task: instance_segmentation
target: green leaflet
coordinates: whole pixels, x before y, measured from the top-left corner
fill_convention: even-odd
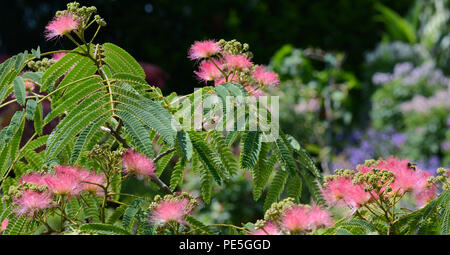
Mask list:
[[[243,141],[244,141],[243,147],[242,149],[240,162],[241,168],[245,169],[249,169],[254,167],[256,165],[261,147],[262,139],[261,132],[255,131],[249,131],[244,137]]]
[[[187,163],[187,162],[186,158],[182,157],[181,158],[176,164],[172,172],[170,180],[170,188],[172,191],[175,190],[176,187],[182,183],[183,176],[184,172],[184,169]]]
[[[222,163],[220,157],[218,157],[216,153],[212,150],[208,144],[206,143],[205,136],[198,132],[193,131],[189,133],[193,146],[194,150],[196,151],[198,155],[200,160],[206,169],[210,171],[215,180],[219,184],[221,184],[222,179],[228,179],[229,177],[228,173],[225,167]]]
[[[68,53],[60,59],[54,64],[49,68],[46,71],[43,75],[41,79],[42,81],[41,91],[46,91],[53,90],[56,81],[73,66],[85,57],[79,54],[75,53]]]
[[[201,192],[203,201],[207,204],[209,204],[211,199],[212,188],[213,178],[210,171],[207,170],[202,164],[198,164],[200,176]]]
[[[114,225],[97,223],[89,223],[81,226],[80,229],[81,230],[93,233],[105,235],[131,235],[131,233],[124,229]]]
[[[134,200],[125,211],[124,215],[123,216],[122,223],[123,227],[129,231],[131,231],[133,221],[135,220],[135,216],[136,216],[139,210],[141,210],[141,204],[145,202],[145,199],[143,198],[139,198],[135,200]]]
[[[148,157],[154,157],[154,152],[152,142],[149,135],[149,130],[137,119],[133,115],[126,111],[120,111],[118,114],[122,120],[125,128],[130,135],[133,141],[136,146],[137,151],[141,152]]]
[[[221,161],[227,170],[230,176],[236,174],[239,168],[239,164],[236,160],[236,158],[231,151],[231,149],[226,144],[225,138],[219,133],[221,132],[211,132],[210,134],[212,145],[214,146]]]
[[[110,66],[114,73],[130,73],[145,79],[145,73],[141,66],[137,62],[130,54],[118,46],[114,44],[110,43],[104,43],[102,46],[104,58],[105,63]]]
[[[291,175],[290,174],[286,185],[286,193],[287,197],[291,197],[294,198],[297,203],[300,202],[300,198],[302,193],[302,180],[297,174],[293,176]]]
[[[125,212],[125,211],[128,207],[128,205],[122,205],[118,207],[114,210],[114,211],[110,216],[107,221],[107,224],[113,224],[121,217],[122,217]]]
[[[40,103],[38,104],[37,104],[33,121],[35,132],[40,136],[42,136],[43,132],[43,108],[41,103]]]
[[[190,160],[192,157],[193,152],[192,143],[190,139],[189,134],[183,131],[179,131],[178,133],[177,131],[177,141],[180,148],[182,152],[184,157],[188,160]]]
[[[37,102],[35,100],[31,99],[27,101],[26,108],[26,119],[31,120],[35,119],[34,118],[35,113],[37,105]]]
[[[289,174],[288,172],[282,169],[279,169],[275,174],[275,175],[269,188],[264,204],[264,211],[266,211],[273,203],[277,202],[280,197],[281,193],[283,192],[286,181]]]
[[[25,84],[22,77],[19,76],[15,78],[13,83],[14,87],[14,93],[16,97],[17,101],[21,106],[25,105],[25,100],[26,95],[25,90]]]

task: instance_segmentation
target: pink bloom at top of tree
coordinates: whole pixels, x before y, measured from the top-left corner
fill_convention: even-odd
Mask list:
[[[216,66],[216,65],[220,68],[222,67],[222,63],[220,61],[214,60],[205,60],[200,63],[199,67],[199,71],[194,71],[195,74],[202,80],[206,82],[216,80],[222,77],[222,73],[221,72]]]
[[[123,157],[122,165],[126,172],[135,173],[138,178],[139,179],[143,179],[145,175],[146,176],[153,176],[155,173],[155,169],[153,160],[131,149],[129,149],[125,154]]]
[[[1,225],[0,232],[3,232],[7,227],[9,223],[9,222],[8,218],[6,218],[2,221]]]
[[[185,223],[184,219],[185,215],[190,214],[191,210],[189,207],[189,200],[185,198],[186,199],[161,201],[157,207],[151,212],[150,220],[155,223],[160,224],[165,224],[171,221],[174,221],[183,224]]]
[[[344,205],[348,206],[353,209],[359,207],[369,201],[371,195],[367,192],[365,192],[363,184],[353,184],[352,179],[343,177],[339,177],[327,181],[325,188],[322,189],[322,193],[324,197],[328,204],[340,206]]]
[[[48,192],[43,192],[41,193],[29,190],[23,193],[20,197],[13,199],[13,203],[18,206],[15,212],[19,215],[33,216],[35,212],[44,209],[49,208],[53,206],[53,200],[51,196]]]
[[[265,71],[264,67],[262,66],[256,66],[253,72],[252,71],[252,75],[256,82],[263,85],[274,86],[279,84],[280,82],[276,73],[269,71]]]
[[[228,70],[237,71],[242,71],[246,70],[252,66],[253,64],[246,56],[242,55],[236,55],[228,54],[224,56],[225,65]]]
[[[190,49],[188,55],[189,59],[193,60],[207,58],[216,54],[220,52],[221,48],[218,44],[218,43],[212,40],[208,40],[204,41],[198,41],[193,44]]]
[[[53,58],[56,62],[57,61],[66,55],[66,53],[56,53],[54,55],[53,53]]]
[[[282,225],[287,229],[292,232],[296,232],[305,231],[311,229],[311,218],[309,214],[309,210],[310,209],[305,206],[295,205],[290,208],[286,210],[284,215],[282,218]]]
[[[63,36],[65,34],[69,33],[74,30],[78,28],[80,24],[80,20],[75,18],[74,17],[72,13],[68,12],[68,13],[59,16],[55,16],[53,20],[49,22],[50,23],[46,26],[45,35],[46,39],[49,40],[54,38]]]
[[[251,235],[280,235],[281,233],[281,232],[277,227],[275,223],[271,222],[267,222],[263,229],[258,229],[252,232]]]

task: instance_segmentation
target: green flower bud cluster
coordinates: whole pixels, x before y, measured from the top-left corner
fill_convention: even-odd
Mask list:
[[[76,19],[80,19],[83,21],[83,25],[87,25],[87,23],[92,15],[96,14],[98,9],[94,6],[89,6],[91,7],[84,6],[80,7],[80,4],[77,2],[72,2],[67,4],[67,9],[62,11],[57,11],[56,14],[57,17],[63,15],[67,14],[69,11]],[[95,15],[94,18],[95,22],[101,26],[106,26],[106,23],[104,19],[99,16],[101,15]]]
[[[34,71],[44,72],[52,65],[57,62],[55,60],[46,58],[41,59],[43,60],[35,61],[29,61],[27,65],[28,65],[28,67]]]
[[[449,172],[450,170],[440,167],[442,168],[438,168],[436,172],[438,176],[434,177],[429,177],[428,179],[428,183],[430,184],[434,184],[441,183],[442,185],[442,189],[445,190],[449,190],[450,188],[450,183]]]
[[[121,165],[124,152],[124,151],[125,150],[121,149],[115,151],[111,151],[110,147],[107,143],[102,145],[95,145],[92,150],[87,153],[87,157],[92,160],[96,162],[113,173],[119,173],[121,170]]]
[[[266,212],[264,216],[264,220],[269,221],[273,221],[275,222],[279,220],[284,214],[286,210],[292,207],[295,203],[295,202],[294,198],[289,197],[277,203],[273,203],[269,209]]]
[[[249,59],[253,58],[253,54],[249,51],[249,45],[246,43],[243,44],[235,39],[228,41],[221,39],[218,43],[225,52],[235,55],[241,54],[245,56]]]
[[[261,220],[257,220],[254,225],[256,229],[262,229],[266,226],[267,222],[267,221],[260,219]]]

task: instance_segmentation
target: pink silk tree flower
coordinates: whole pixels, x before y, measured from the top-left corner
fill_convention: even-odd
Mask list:
[[[212,40],[209,40],[205,41],[198,41],[193,44],[190,49],[188,54],[188,58],[192,60],[207,58],[216,54],[220,52],[221,48],[218,44],[218,43]]]
[[[295,205],[290,208],[286,210],[284,215],[281,220],[282,221],[282,225],[287,229],[292,232],[297,232],[306,231],[310,229],[311,223],[311,218],[309,214],[309,210],[310,209],[305,206]]]
[[[82,186],[82,190],[89,192],[93,194],[96,194],[100,196],[104,195],[104,190],[100,186],[90,183],[95,183],[101,185],[105,184],[105,176],[104,174],[100,174],[90,173],[89,175],[85,177],[81,180]]]
[[[272,222],[267,222],[263,229],[258,229],[252,232],[251,235],[281,235],[281,231],[277,228],[276,224]]]
[[[49,190],[53,193],[57,195],[66,195],[70,197],[71,196],[78,195],[81,191],[80,179],[76,176],[71,174],[65,173],[59,173],[61,174],[53,175],[48,174],[45,178],[46,183],[49,188]]]
[[[253,64],[246,56],[242,55],[236,55],[228,54],[224,56],[225,65],[228,70],[235,71],[244,71],[250,68]]]
[[[332,226],[333,222],[330,212],[318,206],[312,206],[309,212],[310,218],[310,226],[312,229],[316,229],[327,226]]]
[[[252,74],[253,77],[256,82],[263,85],[274,86],[279,84],[280,82],[276,73],[268,71],[265,71],[263,66],[256,66]]]
[[[413,191],[413,194],[418,208],[422,208],[423,207],[429,202],[435,198],[436,198],[436,187],[434,186],[430,188],[426,188],[419,190],[418,189]]]
[[[52,21],[50,21],[46,28],[45,32],[45,36],[47,40],[50,40],[54,38],[61,37],[65,34],[69,33],[77,29],[81,23],[79,19],[74,18],[74,17],[72,13],[68,12],[68,13],[59,16],[55,16]]]
[[[21,178],[19,180],[19,184],[26,183],[31,183],[36,185],[39,186],[47,185],[47,183],[45,181],[45,176],[37,173],[30,173],[32,174],[28,174],[21,176]]]
[[[343,206],[347,206],[354,209],[363,205],[371,198],[369,193],[364,190],[363,184],[353,184],[352,179],[344,177],[339,177],[327,181],[325,188],[322,189],[322,193],[324,197],[328,204],[342,207]]]
[[[394,176],[394,181],[390,185],[392,189],[391,194],[403,194],[406,192],[413,192],[419,194],[426,189],[431,188],[427,180],[431,175],[431,174],[417,167],[413,169],[408,165],[409,161],[408,159],[401,159],[394,157],[390,157],[386,159],[380,159],[374,164],[369,166],[361,165],[357,167],[357,170],[364,173],[370,172],[374,168],[380,170],[386,169],[388,171],[392,172]]]
[[[7,227],[9,223],[9,221],[7,218],[3,220],[1,224],[0,233],[4,231]]]
[[[141,180],[146,176],[153,176],[155,173],[155,169],[153,160],[131,149],[129,149],[125,154],[123,157],[122,163],[125,173],[132,173],[136,174],[137,178]]]
[[[17,205],[18,207],[15,212],[19,215],[26,215],[32,217],[34,213],[44,209],[49,208],[53,206],[53,200],[49,192],[44,192],[41,193],[29,190],[28,190],[23,193],[20,197],[13,199],[13,204]]]
[[[150,221],[151,221],[157,224],[165,224],[172,221],[177,222],[180,224],[185,224],[184,217],[192,212],[189,206],[189,200],[185,198],[186,199],[173,200],[161,201],[157,206],[151,213],[150,217]]]
[[[211,60],[205,60],[200,63],[199,67],[199,71],[194,71],[194,72],[198,77],[201,80],[206,81],[204,82],[216,80],[222,77],[222,73],[217,67],[221,68],[223,64],[219,61],[213,59]]]

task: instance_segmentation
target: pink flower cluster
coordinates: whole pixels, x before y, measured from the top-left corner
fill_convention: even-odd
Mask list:
[[[400,196],[407,192],[411,192],[414,196],[418,205],[422,206],[431,200],[436,197],[436,186],[427,182],[428,178],[431,174],[418,168],[411,168],[408,164],[408,159],[400,159],[393,157],[385,159],[380,159],[369,165],[358,165],[355,172],[365,174],[372,172],[372,169],[382,170],[385,169],[393,174],[394,181],[388,184],[392,190],[386,193],[386,196],[398,195]],[[324,188],[322,189],[322,193],[328,204],[338,206],[347,206],[355,210],[367,203],[371,203],[373,199],[378,199],[378,195],[372,192],[372,194],[365,190],[365,183],[355,184],[351,177],[340,176],[328,180]],[[383,190],[387,187],[383,187]]]
[[[232,54],[223,50],[219,44],[212,40],[194,42],[190,49],[188,56],[191,60],[202,60],[199,65],[199,70],[194,72],[199,79],[205,82],[213,81],[215,86],[221,85],[226,82],[230,82],[240,84],[246,88],[250,95],[258,96],[263,94],[261,87],[264,86],[274,86],[279,84],[278,75],[273,72],[265,71],[265,67],[254,65],[253,62],[248,57],[243,54]],[[252,79],[241,79],[245,74]]]
[[[293,205],[285,210],[283,213],[278,226],[272,221],[267,222],[263,229],[260,229],[253,231],[252,235],[278,235],[282,234],[286,230],[291,233],[305,232],[309,232],[326,226],[330,226],[333,224],[333,220],[331,214],[326,210],[316,205],[312,206],[300,205]]]
[[[190,203],[189,199],[185,198],[183,199],[178,199],[166,200],[160,201],[158,205],[153,209],[150,216],[150,220],[156,224],[165,224],[172,221],[177,222],[180,224],[185,224],[184,216],[190,214],[192,210],[189,205]]]
[[[412,192],[418,205],[422,206],[436,197],[436,186],[428,183],[428,179],[431,175],[430,173],[417,167],[412,168],[408,165],[409,161],[406,159],[399,159],[394,157],[390,157],[386,159],[379,159],[375,164],[367,166],[365,165],[358,165],[357,170],[363,173],[367,173],[373,168],[381,170],[385,169],[393,173],[395,179],[390,185],[392,189],[391,194],[399,194],[401,195],[407,192]]]
[[[129,149],[125,154],[123,157],[122,165],[126,174],[131,173],[135,174],[138,179],[142,180],[146,176],[153,176],[155,173],[155,168],[153,160],[131,149]]]
[[[49,22],[49,23],[46,27],[45,36],[47,40],[50,40],[54,38],[61,37],[65,34],[69,33],[75,30],[80,26],[81,22],[80,20],[75,18],[72,13],[68,12],[68,13],[59,16],[55,16],[53,20]]]
[[[55,174],[41,174],[35,173],[24,175],[19,179],[19,184],[30,183],[40,186],[44,186],[48,187],[48,190],[41,192],[30,190],[26,190],[19,196],[13,198],[13,203],[18,206],[17,213],[21,215],[31,215],[40,210],[54,206],[52,195],[64,195],[68,197],[79,195],[82,191],[84,191],[99,195],[103,195],[103,190],[99,185],[104,184],[105,176],[102,174],[96,174],[93,172],[79,168],[59,165],[55,167]]]
[[[328,204],[332,205],[341,206],[347,206],[351,208],[357,208],[363,205],[370,200],[370,194],[364,190],[364,184],[359,184],[357,185],[353,184],[352,178],[343,177],[339,177],[334,179],[330,180],[326,183],[326,188],[321,191],[323,195]]]

